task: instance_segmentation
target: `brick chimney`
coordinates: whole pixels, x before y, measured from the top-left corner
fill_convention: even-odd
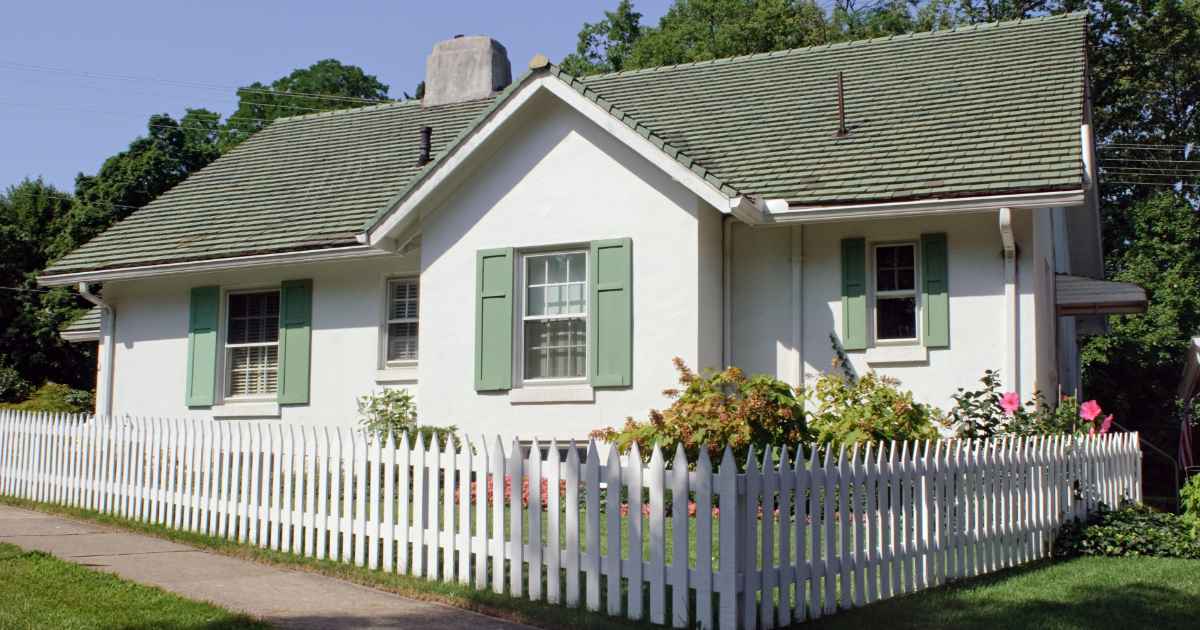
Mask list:
[[[427,60],[425,90],[422,105],[426,107],[486,98],[507,87],[512,82],[511,67],[505,46],[487,36],[460,36],[437,43]]]

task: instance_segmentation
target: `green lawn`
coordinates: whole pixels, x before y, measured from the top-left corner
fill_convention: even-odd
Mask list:
[[[1082,558],[1016,569],[956,586],[929,591],[889,601],[806,624],[813,628],[955,628],[1051,628],[1064,629],[1115,628],[1194,629],[1200,627],[1200,561],[1156,558]]]
[[[126,628],[160,628],[170,630],[201,629],[208,630],[254,628],[265,628],[269,626],[205,603],[188,600],[159,589],[122,580],[114,576],[60,560],[41,552],[26,552],[13,545],[0,543],[0,627],[6,630],[24,628],[55,628],[64,630]]]

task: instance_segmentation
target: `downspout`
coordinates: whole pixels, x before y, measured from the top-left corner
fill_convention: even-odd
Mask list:
[[[731,296],[732,288],[731,282],[732,274],[732,223],[735,218],[731,215],[723,215],[722,220],[722,361],[722,369],[729,367],[732,363],[732,300]]]
[[[102,309],[99,354],[100,367],[97,379],[97,390],[95,414],[104,417],[112,417],[112,402],[115,332],[115,310],[99,296],[91,292],[88,283],[82,281],[78,286],[78,291],[83,298]]]
[[[998,223],[1003,247],[1005,293],[1004,297],[1006,318],[1005,333],[1006,360],[1003,380],[1007,391],[1019,391],[1018,362],[1019,347],[1018,326],[1018,300],[1016,282],[1016,246],[1012,228],[1012,213],[1010,208],[1005,207],[999,209]]]

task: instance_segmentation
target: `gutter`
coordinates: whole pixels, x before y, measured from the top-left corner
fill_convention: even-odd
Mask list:
[[[95,415],[105,417],[111,417],[112,412],[114,356],[115,352],[115,323],[116,313],[112,306],[90,290],[88,283],[81,281],[78,285],[79,294],[89,302],[101,308],[102,313],[100,331],[99,357],[100,363],[97,379],[97,390]]]
[[[822,206],[802,205],[797,200],[779,199],[768,199],[760,205],[763,209],[761,222],[779,224],[828,222],[968,212],[992,212],[1000,208],[1014,208],[1072,207],[1085,205],[1087,197],[1085,189],[1074,190],[921,200]]]
[[[1004,301],[1006,318],[1005,333],[1005,352],[1006,358],[1003,379],[1006,391],[1018,391],[1020,386],[1017,365],[1019,350],[1018,325],[1018,305],[1016,279],[1017,265],[1015,240],[1012,229],[1012,210],[1007,207],[1001,207],[998,213],[998,223],[1003,249],[1003,256],[1005,291]]]
[[[380,250],[362,245],[296,251],[183,262],[146,265],[113,269],[45,275],[38,277],[38,283],[43,286],[64,286],[87,282],[97,282],[155,277],[196,272],[217,271],[283,264],[293,264],[391,254],[392,252]]]

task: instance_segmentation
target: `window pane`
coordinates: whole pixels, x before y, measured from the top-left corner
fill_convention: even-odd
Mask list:
[[[896,257],[895,254],[895,248],[891,247],[878,247],[876,250],[876,259],[877,267],[881,269],[889,269],[895,266]]]
[[[525,321],[524,326],[524,378],[529,379],[558,378],[583,378],[586,374],[586,321],[582,317],[569,319]]]
[[[551,285],[546,287],[546,315],[560,315],[566,313],[566,301],[565,288],[561,285]]]
[[[901,268],[896,271],[896,286],[898,290],[914,290],[915,279],[914,276],[914,270],[911,268]]]
[[[896,266],[901,267],[912,268],[914,265],[914,246],[907,245],[895,248],[896,254]]]
[[[269,343],[276,342],[278,338],[279,294],[275,292],[233,294],[229,295],[229,316],[227,342],[231,344],[254,343]]]
[[[881,267],[876,271],[876,289],[879,291],[889,291],[896,290],[897,286],[895,271],[889,268],[886,269]]]
[[[229,354],[230,368],[230,396],[267,395],[277,392],[278,350],[277,346],[257,346],[231,349]]]
[[[586,255],[582,253],[568,254],[569,262],[569,282],[586,282]]]
[[[885,340],[890,339],[910,339],[916,337],[915,298],[911,297],[903,298],[882,298],[877,300],[877,339]]]
[[[550,283],[561,283],[567,281],[567,262],[568,256],[561,254],[546,256],[548,263],[547,276],[546,281]]]
[[[546,261],[545,257],[529,257],[526,259],[527,275],[527,284],[544,284],[546,281]]]
[[[388,329],[387,361],[415,361],[418,357],[418,325],[415,321],[411,323],[399,323],[389,324]]]
[[[586,285],[581,283],[568,285],[568,312],[572,314],[584,314],[586,302],[584,294]]]
[[[392,320],[401,319],[414,319],[418,317],[419,306],[418,283],[416,279],[407,279],[392,282],[388,319]]]
[[[526,292],[526,305],[525,309],[528,316],[538,316],[546,314],[545,309],[545,287],[529,287]]]

